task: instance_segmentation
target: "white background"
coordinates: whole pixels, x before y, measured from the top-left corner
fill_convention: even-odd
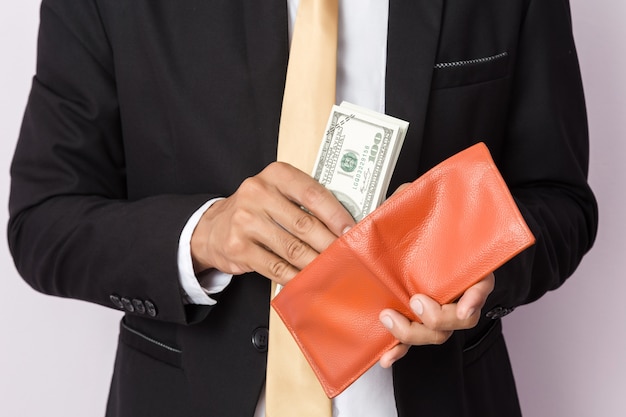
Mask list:
[[[587,98],[591,138],[590,181],[600,203],[600,229],[596,245],[577,272],[562,288],[530,306],[521,307],[505,319],[505,330],[525,417],[626,417],[626,305],[623,301],[626,290],[626,215],[626,76],[626,2],[622,0],[571,0],[575,32]],[[120,313],[82,302],[44,296],[32,290],[17,276],[4,239],[0,240],[0,380],[0,416],[14,417],[47,416],[103,416],[112,368]],[[0,203],[5,209],[0,212],[0,224],[5,225],[9,178],[8,171],[34,69],[39,0],[1,0],[0,9]]]

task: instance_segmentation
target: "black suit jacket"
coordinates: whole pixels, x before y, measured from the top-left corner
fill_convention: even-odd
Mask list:
[[[254,175],[275,158],[277,132],[288,53],[286,5],[284,0],[179,0],[43,0],[37,70],[12,168],[9,242],[19,272],[38,291],[125,309],[107,416],[251,416],[264,380],[266,359],[264,337],[268,319],[269,281],[253,273],[235,278],[214,306],[185,306],[178,281],[176,254],[180,232],[191,213],[210,197],[231,195],[244,178]],[[490,312],[474,330],[458,332],[443,346],[415,347],[394,366],[395,391],[400,416],[518,416],[517,399],[498,317],[560,285],[572,273],[595,238],[597,219],[595,200],[587,184],[588,145],[585,110],[567,0],[390,0],[386,93],[386,111],[411,123],[390,189],[415,178],[436,163],[478,141],[487,143],[538,243],[496,272],[496,287],[483,312]]]

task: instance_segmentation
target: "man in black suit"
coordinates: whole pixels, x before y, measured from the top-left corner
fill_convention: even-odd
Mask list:
[[[294,168],[273,163],[288,53],[287,7],[284,0],[249,1],[85,0],[43,0],[37,70],[12,167],[9,242],[18,270],[33,287],[45,293],[85,300],[125,311],[107,413],[111,416],[252,416],[264,384],[269,292],[269,278],[285,282],[352,222],[335,201]],[[394,333],[405,343],[422,344],[424,331],[442,344],[397,349],[385,357],[385,365],[393,364],[395,399],[399,416],[514,416],[520,413],[499,317],[559,286],[573,272],[595,238],[598,211],[587,183],[588,145],[584,102],[567,0],[389,0],[385,86],[385,112],[412,123],[389,189],[413,180],[440,161],[478,141],[485,141],[538,242],[495,272],[495,289],[489,277],[466,308],[485,306],[470,322],[405,331],[409,324],[390,312]],[[265,214],[291,191],[318,216],[308,219],[317,232],[288,235],[306,243],[302,258],[289,259],[287,244],[273,247],[260,239],[268,234],[257,226],[257,214],[233,208],[253,199]],[[214,197],[229,197],[203,212],[191,239],[192,264],[203,286],[206,270],[240,274],[226,286],[217,284],[210,295],[213,304],[195,305],[181,287],[179,254],[183,229],[197,210]],[[427,313],[438,309],[422,298]],[[234,224],[255,226],[233,231]],[[269,214],[274,221],[286,211]]]

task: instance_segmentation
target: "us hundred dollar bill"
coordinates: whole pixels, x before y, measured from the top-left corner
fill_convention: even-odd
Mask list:
[[[339,106],[334,106],[330,115],[323,140],[320,147],[312,175],[315,179],[331,191],[352,215],[357,222],[379,206],[385,198],[392,175],[408,128],[408,122],[345,102]]]

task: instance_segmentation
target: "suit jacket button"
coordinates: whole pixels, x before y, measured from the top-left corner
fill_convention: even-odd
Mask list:
[[[146,308],[143,302],[144,301],[142,301],[138,299],[133,299],[132,302],[136,312],[140,314],[145,314],[146,312]]]
[[[499,306],[498,306],[486,313],[486,317],[494,320],[499,319],[509,314],[513,311],[514,311],[514,308],[507,308]]]
[[[263,327],[259,327],[253,331],[252,338],[252,343],[256,350],[260,352],[266,352],[268,348],[268,339],[269,333],[267,328]]]
[[[145,308],[147,313],[150,317],[156,317],[158,313],[157,309],[155,304],[149,300],[145,300],[144,303]]]
[[[124,308],[127,312],[133,313],[135,310],[135,309],[132,303],[128,298],[124,297],[121,300],[122,303]]]
[[[113,305],[119,309],[123,310],[124,308],[124,306],[119,296],[115,294],[111,294],[113,295],[110,295],[110,300]]]

